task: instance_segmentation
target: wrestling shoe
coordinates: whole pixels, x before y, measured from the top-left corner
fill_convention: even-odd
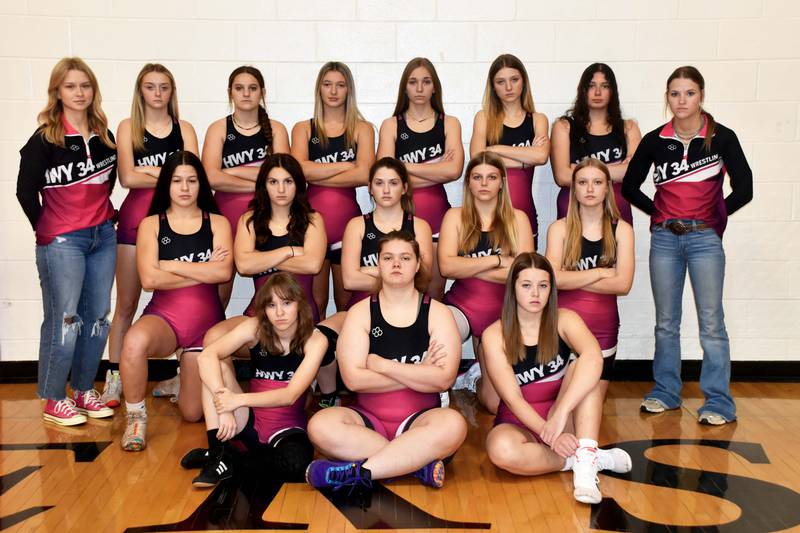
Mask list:
[[[423,485],[435,488],[441,488],[443,485],[445,477],[445,467],[443,461],[437,459],[424,466],[412,474],[415,477],[420,480]]]
[[[185,454],[180,462],[180,466],[185,469],[194,469],[201,468],[209,461],[209,450],[206,448],[195,448]]]
[[[145,434],[146,436],[147,418],[146,410],[133,410],[126,413],[127,422],[125,431],[121,441],[122,448],[127,451],[142,451],[146,445]]]
[[[174,377],[157,383],[153,389],[152,394],[155,397],[178,397],[180,390],[180,368]]]
[[[87,391],[73,391],[73,395],[76,410],[90,418],[106,418],[112,416],[115,411],[100,401],[100,395],[95,389]]]
[[[628,473],[632,468],[632,461],[630,455],[624,450],[620,448],[612,448],[610,449],[597,449],[597,454],[596,463],[599,471],[606,470],[617,473]]]
[[[119,371],[113,371],[109,369],[106,373],[105,384],[100,398],[100,402],[108,407],[114,408],[120,405],[122,390],[121,380]]]
[[[70,399],[66,398],[58,401],[52,399],[48,399],[45,404],[43,415],[44,420],[63,426],[71,426],[86,423],[87,417],[79,412],[75,408],[75,402]]]
[[[572,468],[573,472],[574,498],[580,502],[590,504],[596,504],[601,502],[602,496],[598,486],[599,481],[597,475],[599,469],[597,463],[597,448],[580,447],[575,453],[575,460]]]
[[[231,455],[226,452],[224,447],[220,447],[214,454],[209,456],[199,475],[192,480],[192,485],[197,488],[208,488],[216,486],[220,482],[232,477],[234,472]]]
[[[352,487],[363,486],[371,488],[371,474],[369,470],[361,467],[364,461],[352,462],[321,460],[313,460],[307,468],[305,476],[307,483],[316,488],[324,488],[331,487],[335,489],[343,487]]]

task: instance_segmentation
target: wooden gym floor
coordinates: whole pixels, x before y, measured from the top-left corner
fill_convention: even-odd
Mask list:
[[[736,383],[732,389],[738,405],[739,422],[722,427],[699,426],[694,416],[700,401],[697,383],[686,384],[683,409],[656,415],[640,415],[638,404],[649,383],[613,383],[607,400],[600,442],[624,447],[633,456],[634,468],[630,475],[599,475],[604,501],[593,506],[576,503],[571,496],[571,472],[524,479],[498,471],[488,460],[482,446],[492,417],[476,409],[473,398],[457,393],[452,403],[465,414],[471,426],[468,439],[448,468],[444,489],[427,489],[411,478],[377,486],[371,494],[321,493],[304,484],[279,485],[251,469],[211,491],[193,489],[190,482],[197,472],[180,469],[179,458],[189,449],[205,445],[204,425],[182,423],[175,406],[165,399],[148,399],[149,424],[147,449],[141,453],[125,453],[118,447],[125,420],[120,409],[112,420],[90,421],[85,427],[63,428],[43,423],[34,385],[0,385],[0,531],[103,531],[302,530],[317,532],[386,531],[523,531],[747,532],[800,530],[800,384]]]

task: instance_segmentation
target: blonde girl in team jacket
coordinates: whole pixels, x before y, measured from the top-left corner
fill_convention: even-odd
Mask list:
[[[692,286],[699,324],[699,333],[703,356],[700,384],[705,400],[698,412],[700,423],[718,425],[734,421],[736,417],[734,402],[729,390],[730,372],[730,351],[722,304],[725,257],[721,239],[729,216],[752,200],[752,175],[735,132],[718,123],[702,106],[705,84],[701,73],[691,65],[675,69],[667,81],[666,102],[674,116],[671,121],[645,135],[628,167],[623,183],[623,194],[629,202],[651,216],[650,276],[656,310],[655,351],[653,366],[655,386],[640,405],[643,412],[657,413],[680,407],[681,376],[680,331],[682,293],[687,268]],[[656,192],[652,200],[640,190],[652,164]],[[730,180],[731,193],[724,198],[722,188],[726,173]]]
[[[111,416],[113,411],[99,402],[99,394],[92,388],[109,330],[110,294],[114,276],[116,253],[116,236],[112,221],[114,210],[109,198],[116,175],[116,147],[101,106],[100,90],[94,74],[82,59],[74,57],[61,59],[52,70],[48,87],[48,103],[38,117],[39,127],[22,149],[17,188],[17,197],[36,234],[36,263],[41,284],[44,319],[41,327],[38,372],[38,396],[45,400],[44,419],[60,425],[74,425],[86,422],[87,417],[100,418]],[[66,395],[65,386],[71,373],[72,398]]]

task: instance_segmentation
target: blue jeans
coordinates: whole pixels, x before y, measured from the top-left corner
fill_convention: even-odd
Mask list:
[[[36,261],[42,292],[44,319],[41,327],[38,370],[38,393],[41,398],[58,400],[65,399],[67,378],[71,370],[71,385],[74,390],[84,391],[92,389],[109,331],[110,294],[115,272],[116,256],[116,233],[111,220],[100,225],[63,234],[57,237],[47,246],[36,245]]]
[[[681,362],[680,329],[682,310],[681,303],[687,267],[693,292],[699,324],[699,334],[703,355],[700,383],[705,399],[699,413],[708,411],[716,413],[731,421],[735,419],[735,405],[730,393],[730,354],[729,341],[724,322],[722,298],[725,264],[725,256],[720,237],[713,229],[694,231],[678,236],[664,228],[656,227],[652,230],[649,262],[651,282],[656,311],[655,350],[653,365],[655,387],[646,397],[658,399],[669,408],[677,408],[681,403]]]

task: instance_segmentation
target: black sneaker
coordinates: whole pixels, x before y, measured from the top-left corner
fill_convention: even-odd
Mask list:
[[[185,469],[194,469],[201,468],[205,465],[209,458],[208,448],[195,448],[184,455],[180,462],[180,466]]]
[[[231,478],[233,474],[233,465],[231,456],[223,450],[219,453],[209,457],[209,459],[203,467],[199,475],[194,478],[192,482],[193,486],[197,488],[208,488],[216,486],[221,481]]]

